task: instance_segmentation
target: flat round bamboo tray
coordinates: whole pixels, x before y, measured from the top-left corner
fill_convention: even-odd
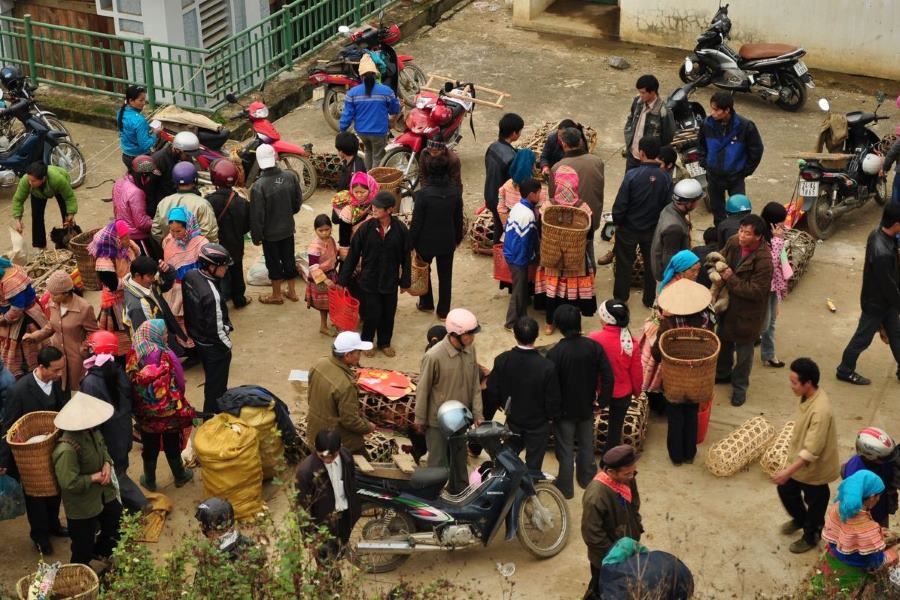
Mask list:
[[[47,497],[59,495],[59,490],[52,459],[52,453],[60,433],[53,422],[58,413],[51,411],[36,411],[25,414],[14,423],[7,432],[7,442],[14,457],[24,490],[27,495],[37,497]],[[40,442],[27,443],[28,439],[41,434],[49,434],[48,438]]]
[[[775,437],[771,444],[763,453],[760,459],[760,465],[765,473],[770,476],[785,468],[788,460],[787,451],[793,434],[795,423],[792,421],[788,421]]]
[[[698,328],[675,328],[664,332],[659,340],[659,347],[662,355],[661,372],[664,391],[667,399],[672,402],[704,402],[713,398],[716,363],[720,350],[720,341],[714,332]]]
[[[87,290],[97,291],[102,288],[95,269],[96,259],[88,252],[87,248],[93,239],[94,235],[100,230],[97,228],[92,230],[81,233],[71,239],[69,243],[69,248],[75,257],[84,285]]]
[[[60,567],[57,573],[51,593],[48,597],[49,600],[96,600],[99,595],[99,579],[95,572],[88,566],[80,564],[65,564]],[[28,589],[37,572],[20,578],[17,583],[16,589],[19,600],[27,600],[29,596]]]
[[[775,434],[774,427],[761,416],[756,416],[747,421],[723,439],[716,442],[709,448],[706,463],[708,470],[715,475],[721,477],[731,476],[739,471],[762,454],[768,446]]]

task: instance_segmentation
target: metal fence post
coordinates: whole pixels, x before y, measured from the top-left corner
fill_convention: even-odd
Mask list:
[[[285,66],[291,69],[294,61],[294,56],[293,47],[294,43],[293,20],[291,16],[290,5],[282,9],[282,42],[285,52]]]
[[[361,22],[361,4],[363,0],[353,0],[353,18],[355,26],[359,26]]]
[[[38,82],[36,60],[32,24],[32,18],[30,14],[25,14],[23,18],[28,62],[29,63],[30,77],[36,82]]]
[[[150,38],[143,38],[142,43],[143,48],[142,55],[144,82],[147,92],[147,100],[152,108],[156,108],[156,93],[153,69],[152,56],[152,47]]]

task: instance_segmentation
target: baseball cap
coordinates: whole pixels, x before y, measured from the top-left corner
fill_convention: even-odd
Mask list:
[[[373,342],[363,341],[357,332],[346,331],[339,334],[335,339],[333,346],[334,351],[339,354],[345,354],[357,350],[367,351],[373,348]]]
[[[274,167],[276,163],[277,155],[273,147],[268,144],[261,144],[256,150],[256,159],[260,169],[266,169]]]

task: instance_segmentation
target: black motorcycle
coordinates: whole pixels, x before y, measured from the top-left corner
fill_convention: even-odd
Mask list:
[[[805,214],[807,228],[812,235],[819,239],[826,239],[833,233],[837,219],[849,211],[862,207],[871,199],[883,206],[891,196],[887,178],[882,171],[883,156],[893,141],[894,136],[880,137],[869,127],[890,117],[876,115],[886,96],[880,91],[876,96],[877,105],[873,113],[858,111],[846,113],[847,125],[847,134],[836,153],[801,155],[796,197],[791,206],[795,215]],[[830,107],[829,102],[824,98],[819,101],[820,109],[828,113]]]
[[[0,101],[0,108],[5,108],[21,100],[27,101],[27,111],[52,130],[62,132],[71,139],[71,135],[63,123],[54,113],[40,109],[36,102],[35,93],[38,88],[29,78],[24,77],[11,88],[6,88],[5,93]],[[24,132],[23,123],[18,119],[8,115],[0,118],[0,149],[5,149],[16,137]]]
[[[674,117],[675,125],[675,132],[671,145],[678,151],[679,161],[677,165],[678,179],[687,177],[697,179],[706,188],[706,170],[699,164],[700,156],[697,142],[699,130],[706,118],[706,113],[701,103],[690,100],[690,94],[698,87],[702,87],[708,84],[709,74],[685,84],[673,91],[666,101],[666,107]]]
[[[567,545],[570,529],[570,517],[566,501],[547,473],[529,471],[519,456],[504,443],[513,435],[505,424],[486,422],[465,434],[466,439],[480,444],[489,454],[491,461],[482,466],[483,479],[456,496],[441,492],[448,479],[448,470],[443,468],[419,468],[410,477],[391,473],[391,469],[357,469],[357,494],[368,517],[360,520],[351,535],[350,547],[351,559],[359,566],[370,572],[386,572],[398,568],[413,553],[455,550],[478,544],[487,545],[505,523],[506,541],[515,536],[528,551],[539,558],[549,558],[559,553]]]
[[[815,88],[813,80],[801,58],[807,53],[803,48],[784,44],[763,43],[745,44],[736,52],[726,44],[732,25],[728,15],[728,4],[718,9],[709,27],[698,39],[693,53],[687,57],[679,72],[682,81],[687,82],[709,76],[708,84],[733,92],[752,92],[788,111],[797,111],[804,105],[806,98],[806,88]]]

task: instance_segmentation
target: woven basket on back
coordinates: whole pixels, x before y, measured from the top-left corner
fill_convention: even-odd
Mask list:
[[[759,462],[764,472],[770,476],[785,468],[788,460],[787,451],[792,437],[795,424],[794,421],[789,421],[785,425],[779,432],[771,443],[762,455]]]
[[[430,264],[421,259],[414,249],[411,259],[411,284],[407,291],[412,296],[421,296],[427,293],[430,285]]]
[[[376,167],[368,171],[369,175],[374,178],[379,185],[379,191],[389,191],[395,196],[395,208],[399,208],[400,196],[398,190],[403,180],[404,176],[402,171],[398,169],[389,167]]]
[[[540,266],[561,271],[563,276],[583,276],[586,271],[585,255],[587,235],[591,226],[591,219],[584,211],[573,207],[555,205],[546,207],[542,219],[540,246]]]
[[[793,275],[788,282],[788,291],[793,290],[796,285],[806,272],[817,247],[817,240],[806,232],[795,229],[784,229],[784,236],[785,243],[784,247],[789,261],[793,270]]]
[[[673,402],[705,402],[713,397],[716,363],[720,348],[720,341],[714,332],[698,328],[675,328],[664,332],[659,340],[659,346],[662,356],[661,373],[664,391],[667,399]]]
[[[99,231],[99,227],[79,234],[71,239],[68,246],[75,257],[84,285],[87,290],[97,291],[102,288],[95,269],[96,259],[88,252],[87,248],[93,239],[94,235]]]
[[[740,427],[721,440],[711,445],[709,449],[706,464],[709,471],[719,477],[731,476],[739,471],[762,454],[768,446],[775,434],[773,426],[760,416],[756,416],[743,423]]]
[[[14,423],[7,432],[7,442],[14,457],[25,493],[30,496],[41,497],[55,496],[60,494],[52,459],[52,453],[60,433],[53,422],[58,413],[51,411],[36,411],[25,414]],[[49,434],[48,438],[40,442],[27,443],[28,439],[41,434]]]
[[[490,255],[492,254],[494,221],[492,213],[488,210],[484,211],[476,215],[471,226],[468,230],[472,245],[472,249],[476,253]]]
[[[88,566],[80,564],[65,564],[59,568],[48,600],[95,600],[99,594],[99,579],[95,572]],[[21,577],[17,582],[16,589],[19,600],[27,600],[29,596],[29,587],[37,573]]]

